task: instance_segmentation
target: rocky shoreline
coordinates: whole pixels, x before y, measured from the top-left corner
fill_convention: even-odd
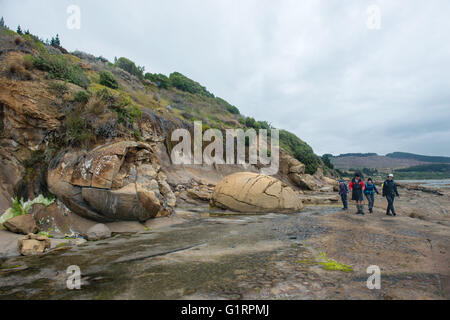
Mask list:
[[[450,209],[450,199],[448,190],[441,195],[401,187],[397,203],[398,217],[385,217],[385,200],[377,197],[373,215],[357,216],[351,209],[347,212],[341,211],[339,202],[309,205],[299,213],[279,214],[267,213],[247,214],[211,209],[206,201],[185,205],[170,216],[153,219],[145,226],[137,222],[121,222],[105,223],[113,231],[111,238],[74,245],[63,239],[52,239],[52,250],[40,258],[15,256],[2,260],[0,298],[42,298],[183,299],[223,298],[240,299],[448,299],[450,292],[449,258],[449,238],[450,218],[444,213]],[[83,290],[69,291],[64,286],[64,271],[69,263],[79,265],[83,273]],[[364,285],[368,276],[365,269],[370,265],[379,265],[382,273],[382,286],[380,290],[370,290]],[[322,198],[332,197],[334,193],[312,192],[301,197]],[[325,267],[330,260],[340,266],[348,266],[348,272]]]

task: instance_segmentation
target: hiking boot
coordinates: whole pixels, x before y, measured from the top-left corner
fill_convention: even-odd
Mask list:
[[[371,208],[369,208],[369,213],[373,213],[373,209]]]
[[[393,215],[391,214],[388,212],[387,211],[386,215],[391,216]]]
[[[393,216],[396,216],[397,215],[394,211],[393,214]]]
[[[364,215],[365,214],[364,211],[364,207],[365,206],[361,205],[361,214]]]

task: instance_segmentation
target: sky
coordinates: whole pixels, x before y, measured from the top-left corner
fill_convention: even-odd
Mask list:
[[[273,126],[291,131],[312,146],[317,154],[331,153],[374,152],[381,154],[398,151],[450,157],[450,1],[390,0],[307,0],[277,1],[255,0],[134,0],[122,1],[40,0],[0,0],[0,14],[10,28],[15,29],[18,25],[43,38],[50,38],[58,32],[63,47],[70,51],[79,50],[109,59],[124,56],[145,67],[147,72],[168,74],[178,71],[206,86],[209,91],[238,107],[242,114],[270,122]],[[66,9],[75,4],[80,10],[80,29],[69,28],[66,21],[73,16]]]

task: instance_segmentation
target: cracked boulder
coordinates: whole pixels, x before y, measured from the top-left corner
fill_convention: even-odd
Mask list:
[[[238,172],[225,177],[216,186],[211,201],[214,206],[239,212],[258,213],[271,212],[286,213],[300,211],[303,207],[302,201],[296,193],[289,187],[277,179],[269,176],[256,173],[246,172]]]
[[[51,191],[73,212],[83,217],[100,222],[121,221],[145,221],[167,212],[172,212],[176,200],[174,195],[167,183],[165,175],[160,170],[160,166],[149,144],[131,141],[123,141],[97,147],[89,152],[79,151],[62,152],[51,161],[47,178],[47,182]]]

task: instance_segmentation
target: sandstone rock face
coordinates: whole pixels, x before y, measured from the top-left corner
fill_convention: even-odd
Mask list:
[[[203,186],[195,186],[192,188],[186,190],[186,194],[191,198],[197,200],[206,201],[210,201],[212,197],[213,191],[211,188],[201,185]]]
[[[160,169],[160,165],[151,148],[148,144],[131,141],[123,141],[98,147],[88,152],[81,151],[60,153],[50,164],[47,182],[51,191],[58,196],[70,210],[83,217],[100,222],[108,222],[126,220],[145,221],[156,216],[161,212],[172,212],[177,200]]]
[[[31,255],[36,255],[41,254],[47,249],[51,249],[51,240],[46,237],[33,234],[29,234],[23,238],[18,240],[18,247],[21,254],[26,256]]]
[[[39,231],[39,229],[34,219],[31,214],[24,214],[26,215],[22,215],[11,218],[4,222],[4,227],[10,231],[16,233],[20,234],[24,234],[26,235],[31,233],[33,234]]]
[[[224,208],[240,212],[294,212],[302,209],[303,205],[297,194],[289,187],[285,185],[280,181],[272,177],[260,174],[247,172],[239,172],[228,176],[221,180],[216,186],[212,198],[212,204],[218,207]]]
[[[87,231],[86,238],[91,241],[94,241],[109,238],[111,235],[111,231],[106,225],[102,224],[96,224]]]
[[[60,118],[63,116],[55,105],[55,95],[43,88],[43,84],[38,81],[17,81],[5,77],[3,72],[0,82],[0,137],[1,141],[0,148],[0,213],[4,211],[11,206],[11,199],[14,195],[14,187],[19,181],[24,172],[23,161],[30,157],[31,151],[36,150],[49,138],[49,132],[55,131],[61,124]],[[10,61],[21,61],[22,54],[15,52],[9,52],[5,51],[1,61],[6,65]]]
[[[283,175],[287,175],[290,173],[304,174],[305,172],[305,165],[293,157],[286,151],[282,149],[280,149],[280,159],[279,166],[280,166],[279,170]]]
[[[289,177],[299,188],[314,191],[318,190],[318,184],[312,176],[308,174],[303,174],[291,173],[290,172]]]

